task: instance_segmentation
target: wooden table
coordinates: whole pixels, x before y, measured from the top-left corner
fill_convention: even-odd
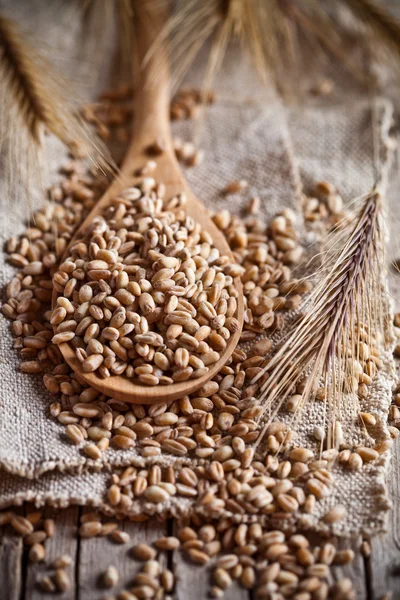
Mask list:
[[[121,587],[130,581],[140,566],[129,554],[129,548],[140,541],[150,541],[173,532],[173,521],[160,522],[153,520],[144,524],[121,522],[120,528],[129,533],[133,541],[125,545],[118,545],[105,538],[80,539],[77,533],[80,516],[88,509],[72,507],[65,510],[57,511],[51,508],[44,508],[44,516],[56,519],[56,535],[46,542],[47,563],[64,553],[72,557],[72,565],[68,569],[72,584],[71,590],[62,595],[63,600],[100,600],[107,592],[100,586],[100,576],[111,563],[118,568],[121,578]],[[400,458],[400,439],[392,461],[392,468],[389,478],[391,497],[394,505],[389,520],[388,534],[372,539],[372,555],[365,559],[358,550],[361,540],[356,538],[351,543],[341,542],[342,547],[352,547],[357,552],[353,565],[335,568],[335,577],[351,577],[357,591],[357,600],[380,600],[390,594],[387,598],[394,600],[400,599],[400,475],[398,467]],[[29,564],[22,540],[9,526],[0,528],[0,600],[43,600],[52,596],[39,591],[36,585],[37,574],[52,573],[44,564]],[[209,583],[209,569],[195,566],[186,561],[180,552],[170,552],[166,559],[169,567],[176,574],[177,584],[172,597],[177,600],[203,600],[208,597]],[[238,586],[234,586],[223,596],[228,600],[252,600],[251,594]],[[31,505],[17,510],[23,515],[35,509]]]

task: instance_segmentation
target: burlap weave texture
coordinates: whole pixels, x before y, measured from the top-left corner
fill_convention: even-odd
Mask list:
[[[304,229],[300,200],[302,185],[306,189],[319,179],[326,179],[335,184],[347,202],[368,191],[373,183],[373,166],[376,138],[373,133],[370,101],[359,95],[349,103],[334,98],[303,107],[285,107],[276,97],[257,95],[257,101],[249,102],[249,82],[235,72],[234,93],[228,94],[225,75],[220,101],[206,110],[200,146],[205,150],[205,162],[186,173],[193,190],[211,210],[226,208],[240,215],[252,194],[261,197],[263,219],[267,220],[286,206],[298,212],[298,228]],[[131,464],[142,466],[148,463],[135,451],[110,450],[95,464],[67,440],[62,426],[48,416],[48,406],[51,400],[38,377],[19,373],[7,320],[0,319],[0,465],[5,471],[0,476],[0,505],[8,505],[14,501],[35,500],[64,506],[73,503],[102,505],[110,467]],[[361,473],[349,473],[335,467],[335,485],[333,494],[321,503],[315,516],[304,519],[304,526],[319,530],[324,528],[318,518],[331,506],[340,503],[348,508],[348,518],[336,526],[336,533],[372,532],[382,529],[389,504],[384,478],[388,455]],[[377,414],[378,423],[370,438],[357,424],[357,411],[352,404],[343,416],[347,442],[372,444],[388,437],[386,422],[393,381],[391,350],[393,340],[388,329],[383,367],[372,386],[370,396],[359,408]],[[2,241],[24,229],[19,208],[10,209],[6,195],[1,193],[1,214],[8,213],[1,230]],[[314,447],[311,435],[313,427],[321,421],[320,407],[312,403],[298,433],[298,442]],[[391,118],[391,104],[384,99],[376,102],[380,148],[386,144]],[[247,194],[226,198],[219,191],[227,182],[237,178],[246,179],[250,184]],[[174,125],[174,135],[189,141],[194,135],[193,122],[181,122]],[[59,145],[49,139],[48,150],[54,169],[66,158]],[[1,255],[1,287],[9,280],[12,270]],[[190,461],[163,455],[158,461],[167,464]],[[173,499],[171,509],[185,509],[189,502]],[[135,504],[134,511],[142,511],[143,505]]]

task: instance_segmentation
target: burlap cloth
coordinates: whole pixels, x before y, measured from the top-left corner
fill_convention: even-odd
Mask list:
[[[383,168],[390,155],[385,151],[392,115],[390,101],[375,99],[374,104],[363,94],[353,89],[351,101],[346,101],[338,87],[328,99],[313,101],[301,106],[285,106],[274,94],[262,92],[246,61],[233,49],[217,88],[217,103],[206,110],[202,126],[201,146],[205,151],[205,160],[201,165],[187,171],[187,178],[194,191],[211,210],[226,208],[240,215],[252,194],[261,197],[263,219],[268,219],[284,207],[291,207],[298,215],[298,228],[303,231],[305,241],[311,239],[304,226],[300,202],[302,189],[307,190],[316,180],[325,179],[335,184],[346,202],[367,192],[373,183],[373,167],[377,141]],[[9,323],[3,316],[0,320],[0,466],[0,507],[27,500],[64,506],[73,503],[103,506],[106,484],[112,467],[129,464],[144,465],[149,463],[135,451],[108,450],[97,464],[82,455],[81,451],[67,440],[63,426],[48,416],[50,399],[39,377],[19,373],[17,353],[13,351]],[[335,481],[333,494],[318,505],[315,515],[303,517],[302,526],[322,531],[327,527],[318,520],[332,505],[343,504],[349,509],[346,519],[334,526],[339,534],[372,533],[383,530],[390,503],[384,481],[389,458],[387,453],[377,462],[356,473],[334,467]],[[345,441],[351,445],[370,445],[389,437],[386,424],[394,377],[392,359],[393,338],[388,327],[382,368],[373,383],[369,397],[357,407],[350,402],[343,418]],[[3,217],[2,241],[23,231],[24,203],[10,205],[4,181],[0,181],[0,204]],[[313,447],[312,429],[323,420],[320,404],[310,404],[298,430],[297,442]],[[55,34],[56,22],[51,30],[51,40],[62,39],[63,64],[67,63],[68,50],[73,56],[75,27],[67,35],[65,25],[59,25],[60,35]],[[250,184],[247,194],[226,198],[219,191],[228,181],[245,178]],[[65,153],[56,140],[48,138],[51,178],[65,158]],[[375,413],[378,421],[370,436],[356,424],[359,410]],[[191,122],[174,123],[174,135],[186,140],[198,137],[197,126]],[[13,271],[0,254],[0,286],[8,282]],[[169,509],[178,511],[187,508],[189,501],[172,497]],[[156,459],[163,464],[191,462],[166,455]],[[192,82],[198,81],[200,71],[194,67]],[[34,195],[32,203],[40,207],[43,199]],[[37,18],[38,35],[45,35]],[[134,510],[140,512],[144,505],[134,504]],[[165,507],[151,506],[152,510],[165,510]]]

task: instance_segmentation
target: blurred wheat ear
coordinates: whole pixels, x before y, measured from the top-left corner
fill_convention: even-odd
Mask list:
[[[28,43],[14,22],[0,15],[0,72],[2,112],[0,127],[1,142],[7,145],[13,162],[22,158],[14,155],[17,148],[29,156],[35,155],[41,147],[44,133],[48,132],[53,134],[67,146],[73,155],[87,157],[104,172],[111,172],[115,170],[115,165],[105,145],[91,130],[81,117],[77,104],[72,99],[71,87],[53,72],[51,65]]]
[[[382,53],[386,58],[400,60],[400,21],[381,4],[373,0],[340,0],[344,2],[356,18],[371,36],[377,47],[372,49]]]
[[[205,44],[210,40],[208,65],[205,79],[208,84],[220,67],[230,41],[236,39],[252,58],[255,67],[263,80],[272,80],[279,90],[292,87],[287,80],[295,74],[295,86],[299,86],[299,75],[305,72],[302,61],[308,49],[308,56],[328,57],[341,64],[360,80],[364,75],[352,61],[346,49],[350,31],[358,30],[357,44],[375,59],[400,59],[400,22],[383,7],[373,0],[338,0],[334,3],[319,0],[176,0],[173,11],[157,43],[169,41],[173,79],[175,84],[180,82]],[[352,17],[349,22],[349,12]]]

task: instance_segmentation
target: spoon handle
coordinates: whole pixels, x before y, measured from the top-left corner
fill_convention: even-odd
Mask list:
[[[139,154],[145,153],[147,148],[157,140],[161,138],[165,146],[165,154],[176,163],[176,169],[178,177],[179,169],[174,155],[170,122],[170,74],[168,62],[167,49],[162,39],[162,33],[167,17],[163,3],[152,0],[138,0],[134,4],[135,9],[134,16],[135,45],[134,66],[135,95],[134,100],[134,126],[133,139],[129,150],[125,158],[124,164],[130,171],[132,162],[137,162]]]
[[[161,9],[162,3],[156,0],[137,0],[134,5],[135,38],[136,48],[135,56],[136,66],[134,104],[134,121],[133,136],[121,169],[121,173],[91,210],[71,241],[70,246],[78,240],[85,237],[85,233],[92,225],[94,218],[103,213],[114,197],[129,186],[141,184],[136,172],[142,168],[148,160],[148,147],[161,137],[165,146],[165,151],[157,158],[155,171],[151,174],[156,181],[165,185],[167,198],[183,192],[186,197],[185,213],[211,235],[213,243],[220,253],[233,258],[227,242],[222,232],[218,230],[205,207],[194,195],[185,181],[174,152],[169,118],[170,102],[170,78],[167,54],[164,44],[159,41],[168,15]],[[239,341],[240,328],[232,333],[226,349],[206,373],[197,379],[177,382],[169,386],[157,386],[149,387],[135,384],[128,378],[116,375],[103,379],[94,373],[84,373],[72,346],[66,343],[60,345],[60,349],[65,359],[74,370],[78,379],[108,395],[126,402],[145,403],[169,402],[194,392],[205,384],[226,364]],[[242,326],[244,308],[242,288],[239,278],[235,278],[234,283],[237,290],[237,319]],[[58,293],[54,289],[53,296],[53,308],[56,304]]]

